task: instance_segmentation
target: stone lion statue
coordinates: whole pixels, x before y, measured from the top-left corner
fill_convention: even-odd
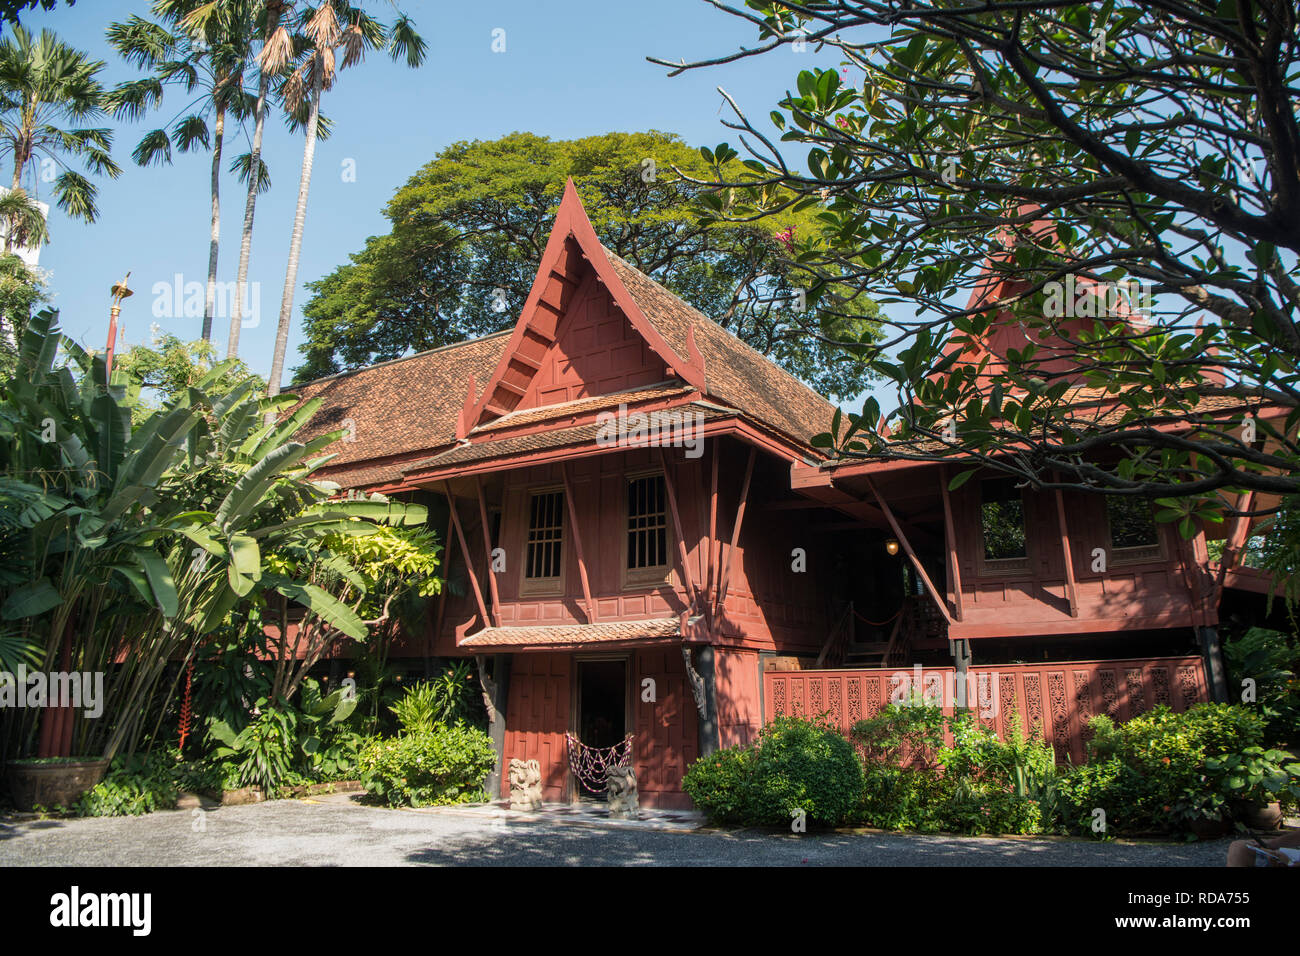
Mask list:
[[[606,769],[606,790],[610,817],[622,819],[637,819],[639,815],[638,793],[636,776],[634,768],[630,766],[610,767]]]
[[[514,757],[509,763],[508,776],[510,787],[510,810],[536,810],[542,807],[541,773],[539,761],[535,759],[526,761]]]

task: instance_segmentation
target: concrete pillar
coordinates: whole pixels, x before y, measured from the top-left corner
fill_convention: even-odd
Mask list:
[[[696,669],[703,683],[704,706],[699,721],[699,751],[701,756],[706,756],[719,750],[719,731],[717,719],[716,675],[715,654],[713,647],[706,644],[700,646],[697,653]]]
[[[491,702],[489,731],[496,757],[493,771],[487,777],[484,785],[490,799],[494,800],[502,796],[502,784],[506,766],[505,739],[509,693],[509,683],[511,656],[506,654],[497,654],[492,657],[492,673],[490,678],[481,671],[486,658],[479,658],[480,674],[487,700]]]
[[[1226,670],[1223,659],[1220,641],[1215,627],[1198,627],[1198,635],[1212,701],[1219,703],[1228,703],[1228,688]]]

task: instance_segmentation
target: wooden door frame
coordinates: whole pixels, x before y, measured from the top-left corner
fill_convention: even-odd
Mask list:
[[[569,732],[580,739],[580,665],[585,662],[612,661],[622,661],[625,669],[625,733],[635,731],[632,687],[633,663],[636,651],[630,650],[574,653],[570,697],[570,711]],[[567,751],[566,747],[566,765],[564,802],[575,803],[581,796],[580,788],[567,764]],[[635,747],[633,757],[635,763]]]

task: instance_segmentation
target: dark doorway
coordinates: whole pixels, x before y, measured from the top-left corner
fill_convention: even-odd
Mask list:
[[[578,739],[589,747],[607,748],[621,743],[626,734],[627,664],[625,660],[578,661]]]

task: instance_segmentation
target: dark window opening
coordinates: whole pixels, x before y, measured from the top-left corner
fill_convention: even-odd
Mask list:
[[[1027,539],[1023,499],[1012,478],[982,482],[981,522],[984,544],[984,556],[986,560],[997,560],[1023,558],[1027,557]]]
[[[666,490],[664,476],[656,475],[630,480],[627,486],[627,568],[631,570],[662,567],[668,565],[667,517]]]
[[[562,491],[532,494],[530,504],[525,575],[530,579],[558,578],[560,574],[563,540],[563,517],[564,497]]]
[[[1112,547],[1119,548],[1151,547],[1158,544],[1158,535],[1150,503],[1146,498],[1130,497],[1108,496],[1106,500]]]

